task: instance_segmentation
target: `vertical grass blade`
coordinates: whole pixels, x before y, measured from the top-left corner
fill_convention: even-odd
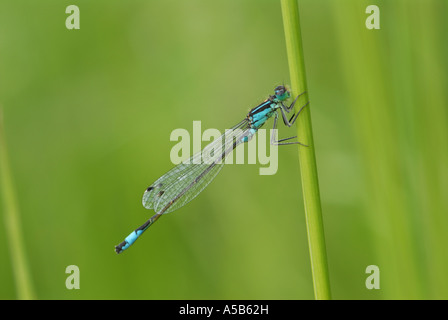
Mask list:
[[[3,113],[0,107],[0,176],[1,196],[3,204],[3,213],[5,224],[7,238],[10,251],[12,266],[16,288],[17,299],[33,299],[34,295],[28,266],[25,254],[19,216],[19,212],[8,159],[6,140],[3,127]]]
[[[311,122],[310,107],[308,106],[302,110],[302,114],[297,119],[297,127],[299,140],[310,147],[299,147],[299,159],[302,183],[309,246],[314,289],[315,299],[331,299],[324,232],[317,170],[313,139]],[[302,46],[298,7],[297,0],[282,0],[281,3],[290,75],[291,84],[293,95],[307,91],[305,70]],[[304,104],[299,102],[295,105],[299,107]],[[304,96],[308,97],[308,93]]]

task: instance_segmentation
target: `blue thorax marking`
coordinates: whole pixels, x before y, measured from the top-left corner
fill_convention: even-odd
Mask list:
[[[273,101],[269,99],[251,110],[248,115],[248,119],[250,120],[250,127],[256,130],[257,130],[272,116],[274,112],[277,108],[277,104]]]
[[[275,111],[278,107],[277,104],[272,97],[258,106],[252,109],[248,114],[247,118],[250,122],[249,123],[250,129],[248,134],[241,140],[244,142],[248,142],[261,126],[273,115]]]
[[[249,116],[252,116],[258,112],[259,112],[269,107],[272,102],[273,101],[267,100],[258,106],[254,108],[249,112]]]

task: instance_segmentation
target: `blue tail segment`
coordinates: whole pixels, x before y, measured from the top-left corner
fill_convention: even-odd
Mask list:
[[[143,233],[150,226],[162,215],[160,214],[156,214],[152,217],[141,226],[129,234],[125,239],[125,240],[115,247],[115,252],[118,254],[129,248]]]
[[[137,229],[127,236],[123,242],[116,246],[115,245],[115,250],[117,254],[120,253],[130,247],[138,238],[144,231],[145,230],[139,230]]]

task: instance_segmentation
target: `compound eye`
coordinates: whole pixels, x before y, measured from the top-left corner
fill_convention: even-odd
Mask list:
[[[279,86],[275,88],[275,92],[277,95],[281,95],[284,94],[285,90],[285,87],[283,86]]]

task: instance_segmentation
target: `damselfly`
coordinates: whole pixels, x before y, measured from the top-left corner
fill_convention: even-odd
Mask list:
[[[284,124],[289,127],[293,125],[300,113],[308,102],[288,119],[287,114],[292,111],[297,100],[303,93],[297,96],[291,105],[287,106],[283,103],[290,98],[290,91],[283,86],[277,86],[273,95],[272,95],[262,103],[249,111],[245,119],[223,134],[220,138],[216,139],[199,152],[166,173],[145,190],[142,201],[144,208],[153,209],[156,213],[141,226],[132,232],[125,240],[115,247],[116,253],[120,253],[130,247],[143,233],[147,229],[163,215],[178,209],[194,199],[216,176],[222,168],[226,157],[232,151],[241,143],[248,142],[270,117],[274,117],[273,129],[277,129],[278,111],[280,111]],[[271,144],[278,145],[298,144],[305,145],[297,141],[286,141],[297,137],[296,136],[276,141],[275,130],[271,136]]]

